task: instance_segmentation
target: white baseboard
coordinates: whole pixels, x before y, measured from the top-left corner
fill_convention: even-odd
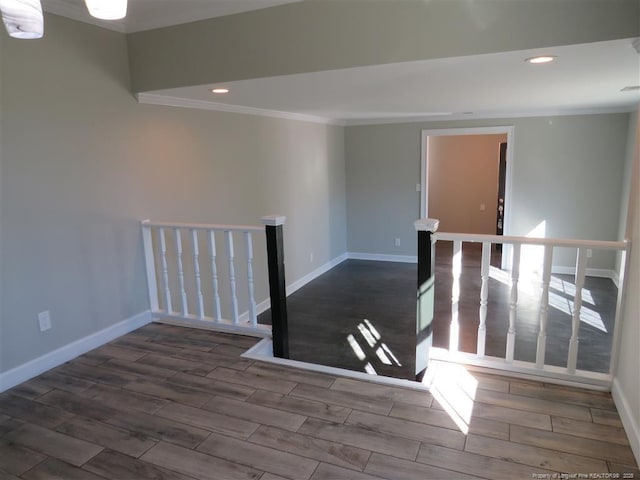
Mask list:
[[[612,269],[606,269],[586,268],[586,276],[605,278],[611,279],[617,286],[619,275]],[[552,266],[552,274],[558,274],[575,275],[575,267],[559,266]]]
[[[612,395],[614,402],[619,414],[625,431],[629,440],[630,445],[637,463],[640,464],[640,427],[639,423],[640,419],[634,417],[633,411],[630,406],[629,402],[624,393],[617,378],[614,378],[612,388]]]
[[[288,285],[286,289],[287,293],[287,296],[293,293],[321,275],[333,268],[347,259],[347,253],[343,253],[304,276],[292,283]]]
[[[268,338],[259,342],[241,355],[242,357],[252,359],[259,360],[270,363],[287,366],[304,370],[367,381],[379,384],[407,388],[420,391],[430,391],[427,386],[419,382],[408,380],[371,374],[357,371],[304,362],[300,361],[275,357],[273,355],[272,343]]]
[[[401,255],[379,254],[351,252],[346,253],[348,259],[362,260],[377,261],[394,262],[403,263],[417,263],[417,256]]]
[[[324,264],[301,278],[286,286],[286,292],[288,296],[336,266],[344,261],[348,258],[346,253],[344,253]],[[258,303],[256,307],[258,315],[262,313],[270,308],[270,300],[267,298]],[[241,321],[248,321],[249,317],[249,312],[243,312],[238,319]]]
[[[97,332],[75,341],[37,358],[0,374],[0,392],[4,391],[30,379],[48,370],[58,366],[72,359],[151,322],[152,316],[150,311],[145,311]]]

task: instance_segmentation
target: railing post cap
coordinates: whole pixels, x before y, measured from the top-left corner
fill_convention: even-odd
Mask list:
[[[279,226],[284,224],[286,219],[286,217],[285,216],[277,215],[268,215],[261,218],[263,225],[268,226]]]
[[[414,222],[414,226],[417,231],[428,231],[433,233],[437,231],[439,224],[439,220],[435,219],[423,218],[425,219],[420,219]]]

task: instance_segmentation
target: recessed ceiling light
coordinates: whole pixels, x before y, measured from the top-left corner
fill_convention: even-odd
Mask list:
[[[635,91],[640,90],[640,85],[637,85],[633,86],[627,86],[621,89],[621,92],[631,91]]]
[[[96,18],[106,20],[116,20],[124,18],[127,12],[127,0],[85,0],[86,5],[91,15]]]
[[[532,64],[542,64],[552,62],[558,57],[551,55],[541,55],[543,56],[538,56],[532,57],[525,59],[525,62]]]
[[[229,89],[228,88],[224,88],[220,87],[222,88],[215,88],[211,89],[211,92],[215,94],[224,94],[229,93]]]

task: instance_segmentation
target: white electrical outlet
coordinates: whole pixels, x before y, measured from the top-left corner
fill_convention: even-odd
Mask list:
[[[587,249],[586,253],[586,257],[588,258],[592,258],[592,253],[593,255],[592,249]]]
[[[311,253],[309,255],[309,262],[312,263],[313,263],[314,259],[314,255],[315,254]]]
[[[394,242],[394,246],[397,247],[399,247],[401,243],[400,238],[395,238]]]
[[[51,321],[50,312],[48,311],[44,311],[40,313],[39,312],[38,317],[39,327],[41,332],[51,329],[52,326]]]

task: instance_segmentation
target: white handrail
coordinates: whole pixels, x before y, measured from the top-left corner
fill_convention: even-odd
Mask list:
[[[241,232],[264,232],[264,227],[255,226],[239,225],[211,224],[207,224],[168,222],[163,222],[147,220],[143,220],[141,224],[146,227],[163,228],[174,228],[181,229],[222,231]]]
[[[555,247],[562,247],[589,248],[607,250],[626,250],[630,243],[628,240],[620,241],[606,241],[575,239],[549,238],[514,236],[506,236],[479,234],[472,234],[448,232],[435,232],[432,238],[436,241],[459,241],[479,243],[486,242],[501,244],[524,244],[540,246],[551,245]]]

